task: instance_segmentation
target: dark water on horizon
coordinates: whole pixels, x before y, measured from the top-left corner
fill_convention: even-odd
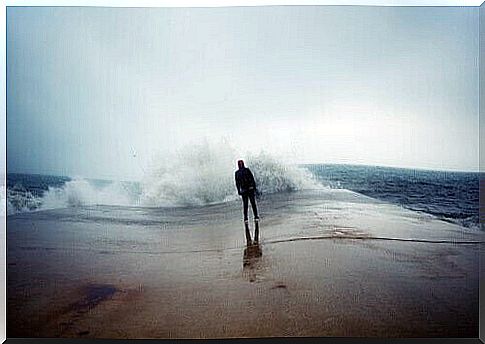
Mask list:
[[[423,170],[370,166],[332,165],[305,165],[322,183],[332,187],[348,189],[376,199],[399,205],[412,210],[425,212],[436,216],[440,219],[456,223],[468,227],[479,227],[479,173],[469,172],[456,172]]]
[[[369,166],[333,165],[304,165],[318,181],[333,188],[342,188],[351,190],[376,199],[399,205],[412,210],[429,213],[443,220],[452,222],[471,228],[479,228],[479,173],[431,171]],[[67,177],[25,174],[7,174],[7,214],[47,209],[62,208],[75,205],[98,204],[138,205],[132,202],[139,190],[138,182],[116,182],[93,180],[73,180]]]

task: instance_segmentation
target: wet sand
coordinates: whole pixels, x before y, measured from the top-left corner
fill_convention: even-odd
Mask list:
[[[149,209],[104,206],[63,209],[16,215],[7,217],[8,253],[7,336],[12,337],[151,338],[208,338],[290,336],[441,337],[478,337],[479,242],[483,240],[482,233],[439,220],[429,215],[409,211],[342,190],[272,195],[259,202],[262,215],[259,245],[247,246],[239,202],[193,208]]]

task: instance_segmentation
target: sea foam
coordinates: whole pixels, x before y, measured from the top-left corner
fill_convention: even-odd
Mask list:
[[[184,148],[176,152],[171,156],[163,158],[157,162],[142,181],[142,192],[140,200],[141,205],[154,206],[201,205],[224,202],[237,198],[234,175],[237,160],[243,157],[229,145],[216,145],[205,142],[205,143]],[[256,154],[247,153],[244,160],[253,173],[260,193],[272,193],[286,191],[294,191],[306,188],[312,188],[318,185],[309,172],[296,166],[287,164],[282,160],[263,152]]]
[[[243,158],[255,177],[260,194],[301,190],[307,188],[317,188],[319,184],[314,181],[311,173],[294,165],[286,164],[283,160],[265,152],[241,154],[236,152],[229,144],[213,144],[204,142],[183,147],[170,154],[154,158],[140,182],[105,181],[101,183],[86,178],[74,178],[65,182],[62,186],[50,186],[41,195],[37,195],[21,185],[16,185],[7,190],[7,210],[8,214],[41,210],[90,205],[140,206],[151,207],[204,205],[225,202],[237,199],[234,176],[237,160]]]

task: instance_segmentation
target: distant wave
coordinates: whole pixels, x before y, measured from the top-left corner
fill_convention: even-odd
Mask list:
[[[36,189],[19,183],[7,189],[7,215],[24,212],[89,205],[107,205],[156,207],[202,205],[225,202],[237,199],[234,178],[236,162],[239,157],[228,145],[212,145],[204,143],[183,148],[172,155],[160,158],[154,162],[140,182],[102,182],[80,178],[64,181],[61,186],[51,186],[40,192]],[[292,165],[288,165],[266,153],[247,155],[245,160],[247,165],[253,172],[258,185],[258,191],[263,194],[298,190],[318,187],[311,174],[306,170]]]
[[[36,197],[29,191],[20,189],[18,185],[14,189],[7,189],[7,215],[18,213],[31,211],[38,210],[41,205],[41,197]]]
[[[8,215],[25,212],[71,207],[77,206],[102,204],[109,205],[136,205],[136,195],[131,189],[133,188],[132,183],[120,182],[111,182],[106,185],[99,186],[95,181],[84,179],[76,179],[65,182],[62,187],[50,187],[40,196],[36,195],[21,185],[17,185],[12,188],[7,190],[7,211]]]
[[[344,188],[373,198],[382,200],[415,211],[431,214],[444,221],[475,229],[480,229],[479,212],[479,183],[480,177],[478,173],[419,170],[371,166],[345,165],[320,165],[307,165],[308,168],[322,184],[332,188]]]

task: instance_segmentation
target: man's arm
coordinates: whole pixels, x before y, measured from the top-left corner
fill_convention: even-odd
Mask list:
[[[239,180],[237,172],[235,174],[235,179],[237,191],[239,195],[241,195],[240,188],[240,180]]]
[[[250,180],[251,182],[251,186],[255,187],[253,188],[256,189],[256,185],[254,177],[251,171],[251,170],[248,169]]]

